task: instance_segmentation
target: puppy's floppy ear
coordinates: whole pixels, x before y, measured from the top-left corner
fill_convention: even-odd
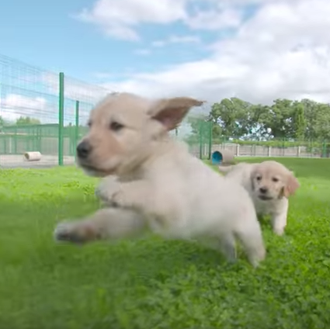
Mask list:
[[[294,173],[290,171],[288,175],[286,185],[284,188],[284,196],[288,198],[289,196],[294,194],[296,190],[300,187],[300,185],[297,179],[294,175]]]
[[[148,112],[152,119],[156,120],[162,124],[168,131],[175,129],[180,123],[183,119],[191,107],[197,106],[201,106],[205,101],[200,101],[192,98],[184,97],[177,97],[173,98],[165,99],[158,100],[160,101],[155,102]]]

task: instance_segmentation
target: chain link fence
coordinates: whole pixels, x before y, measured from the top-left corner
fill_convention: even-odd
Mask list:
[[[75,163],[75,151],[77,143],[87,131],[87,122],[90,110],[99,100],[112,91],[68,77],[63,72],[57,73],[41,69],[0,54],[0,167],[47,167],[57,165],[71,165]],[[184,139],[188,142],[191,152],[201,158],[210,157],[211,145],[208,124],[198,119],[197,130],[191,135],[189,122],[184,122],[180,128],[172,134],[177,138]],[[39,152],[41,156],[38,161],[31,161]]]
[[[68,77],[63,73],[57,73],[44,70],[16,60],[6,56],[0,55],[0,167],[45,167],[57,165],[71,165],[75,163],[75,151],[77,143],[87,131],[87,122],[90,111],[99,100],[112,91]],[[176,131],[171,132],[174,138],[187,142],[191,153],[202,159],[210,159],[214,151],[228,150],[236,156],[259,157],[330,157],[330,141],[299,141],[287,140],[253,141],[231,138],[226,140],[212,139],[212,132],[213,124],[200,116],[189,115]],[[39,152],[41,156],[39,161],[30,161],[29,152]]]
[[[75,150],[77,142],[86,131],[86,124],[89,112],[96,102],[110,91],[98,86],[88,84],[66,76],[62,73],[55,73],[38,68],[0,54],[0,163],[2,167],[46,166],[75,164]],[[28,158],[28,152],[40,152],[41,156],[39,161],[30,162]]]

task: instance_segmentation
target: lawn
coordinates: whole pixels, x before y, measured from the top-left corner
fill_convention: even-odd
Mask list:
[[[277,159],[296,172],[302,186],[290,201],[288,225],[285,236],[279,238],[273,234],[267,221],[262,223],[268,253],[266,261],[257,269],[253,269],[241,253],[238,263],[231,265],[226,263],[222,256],[215,251],[195,244],[177,241],[165,241],[152,236],[137,241],[99,242],[82,247],[55,243],[52,237],[54,225],[63,219],[81,217],[97,209],[99,205],[94,196],[94,187],[98,180],[87,177],[76,168],[60,168],[37,170],[0,170],[0,329],[146,329],[210,329],[214,328],[233,329],[275,329],[279,328],[296,329],[330,329],[330,161],[322,159]]]

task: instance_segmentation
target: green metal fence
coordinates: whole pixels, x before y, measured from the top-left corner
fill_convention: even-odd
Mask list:
[[[0,55],[0,167],[22,167],[32,165],[23,157],[24,153],[37,151],[42,154],[41,161],[33,162],[32,166],[70,165],[75,163],[75,150],[77,143],[86,132],[89,113],[95,103],[111,91],[99,86],[88,84],[67,76],[63,72],[55,73],[38,68],[5,56]],[[255,141],[247,141],[231,138],[226,140],[212,139],[212,132],[213,124],[198,116],[190,115],[173,134],[175,138],[186,141],[189,146],[191,153],[202,159],[210,159],[212,153],[216,150],[226,149],[230,150],[237,156],[254,156],[319,157],[330,157],[330,141],[297,141],[287,140]]]
[[[57,73],[43,70],[0,54],[0,166],[31,166],[23,157],[24,152],[39,151],[42,155],[41,160],[32,164],[36,166],[40,166],[73,164],[75,160],[75,149],[77,142],[86,131],[86,124],[90,109],[103,97],[110,91],[101,87],[85,83],[67,76],[63,72]]]
[[[91,108],[103,97],[111,91],[101,87],[89,84],[67,76],[62,72],[57,73],[44,70],[0,54],[0,167],[10,167],[68,165],[75,163],[75,150],[77,143],[87,131],[86,125]],[[202,158],[210,156],[211,145],[208,124],[201,121],[193,138],[187,140],[193,153]],[[33,152],[37,151],[43,154],[39,162],[27,162],[23,155],[27,152]],[[180,138],[186,139],[186,134],[180,134],[184,130],[185,124],[178,129]]]

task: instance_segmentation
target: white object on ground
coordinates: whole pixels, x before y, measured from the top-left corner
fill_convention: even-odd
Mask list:
[[[24,155],[25,160],[30,161],[37,161],[41,160],[41,156],[42,156],[40,152],[36,151],[34,152],[25,152]]]

